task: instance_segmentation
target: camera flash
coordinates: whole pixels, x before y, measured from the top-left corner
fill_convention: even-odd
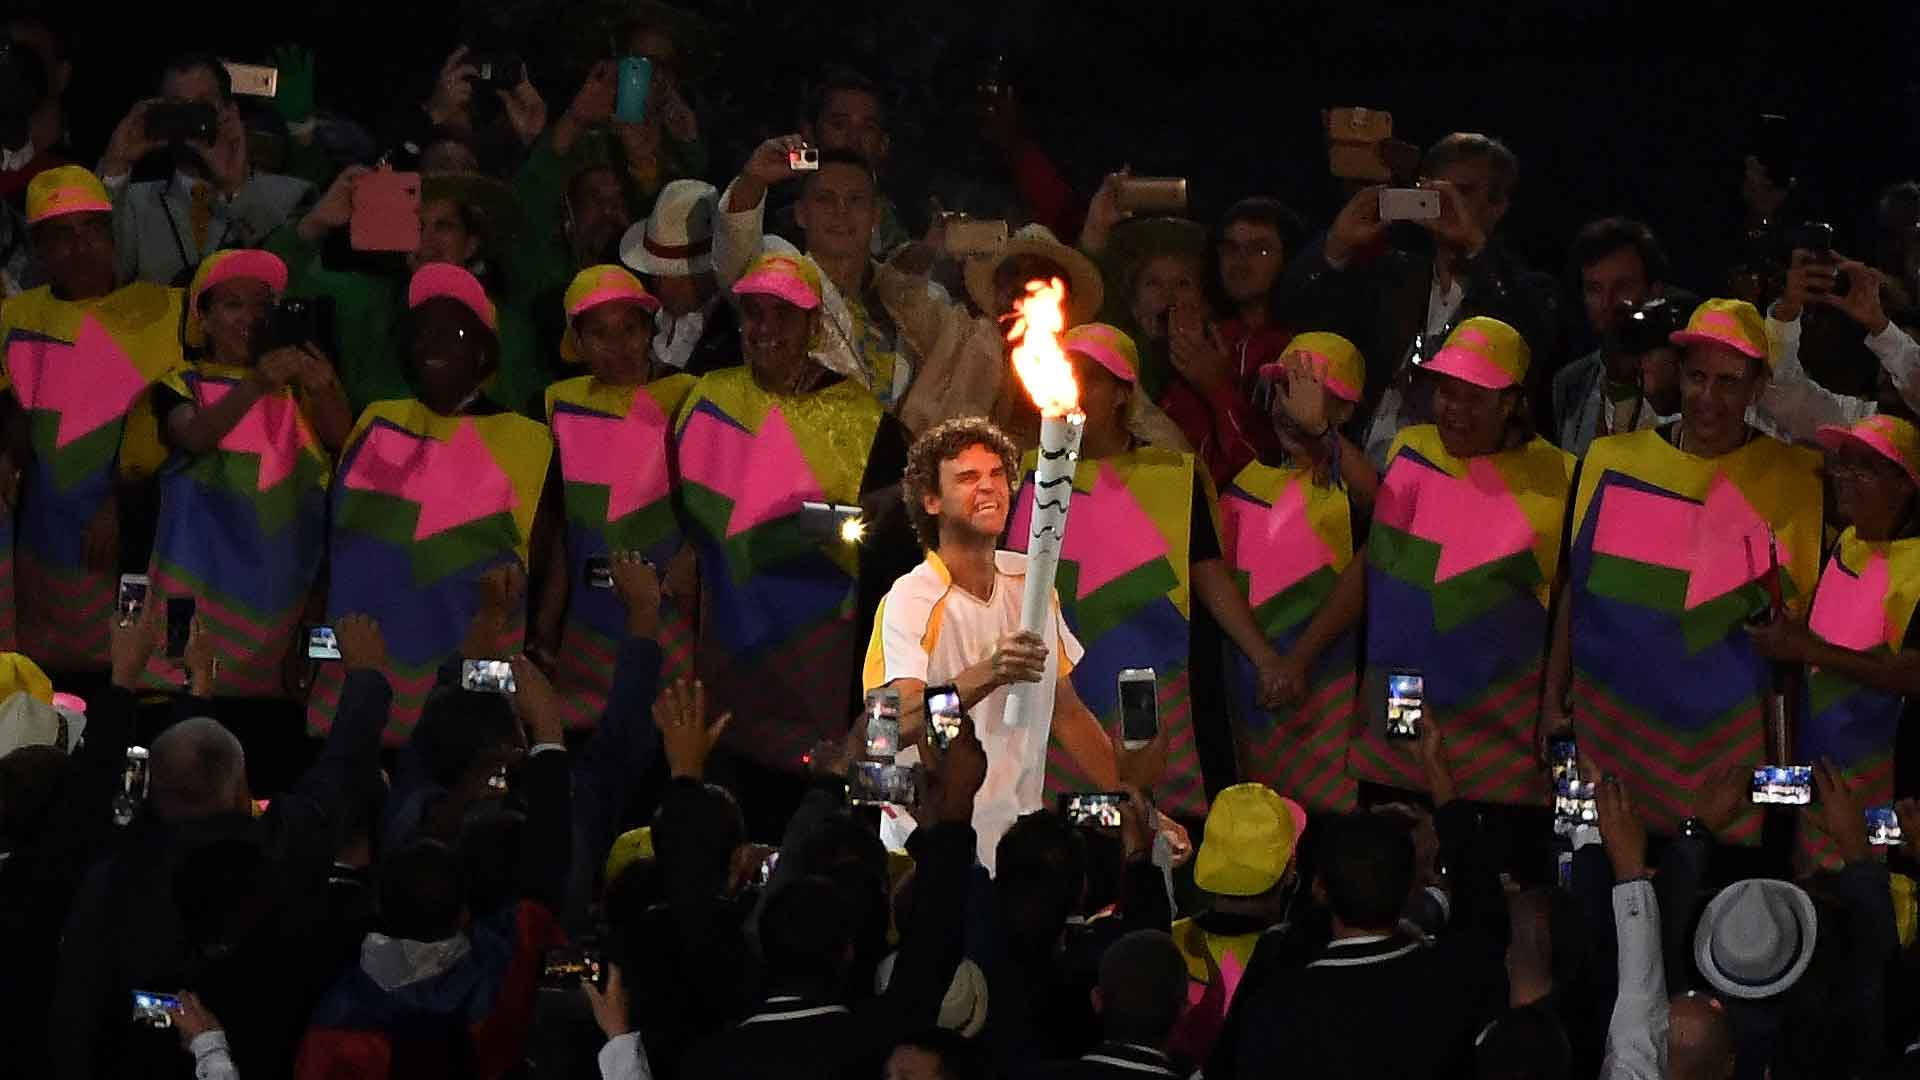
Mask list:
[[[866,525],[862,519],[857,517],[844,519],[840,526],[840,535],[842,540],[847,543],[858,543],[863,539],[866,529]]]

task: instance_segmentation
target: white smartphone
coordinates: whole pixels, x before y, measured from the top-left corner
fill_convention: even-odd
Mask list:
[[[1417,188],[1385,188],[1379,194],[1379,218],[1382,222],[1405,221],[1426,221],[1437,220],[1441,214],[1440,194],[1436,191]]]
[[[1159,734],[1158,714],[1157,675],[1153,668],[1126,668],[1118,673],[1118,696],[1121,712],[1121,734],[1123,748],[1137,749],[1148,745]]]
[[[228,73],[233,93],[247,96],[269,98],[276,97],[278,73],[276,67],[227,61],[221,61]]]
[[[119,577],[116,611],[118,618],[124,623],[129,624],[138,617],[144,606],[150,587],[148,574],[124,574]]]

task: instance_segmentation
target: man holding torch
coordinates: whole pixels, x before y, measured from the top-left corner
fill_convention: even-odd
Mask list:
[[[1015,365],[1043,413],[1039,497],[1026,555],[996,549],[1011,509],[1018,458],[1008,437],[984,418],[952,419],[930,428],[911,447],[902,496],[927,554],[925,562],[896,581],[877,613],[863,679],[866,687],[892,686],[901,693],[903,741],[911,742],[923,722],[925,687],[953,683],[989,756],[988,776],[976,800],[974,824],[982,863],[992,870],[995,846],[1019,815],[1041,808],[1049,740],[1056,739],[1098,789],[1112,790],[1120,784],[1116,748],[1065,677],[1084,652],[1062,617],[1053,584],[1081,427],[1070,366],[1059,346],[1059,290],[1055,290],[1034,289],[1015,328]]]

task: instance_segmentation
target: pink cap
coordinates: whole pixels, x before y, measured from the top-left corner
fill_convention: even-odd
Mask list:
[[[1069,329],[1062,337],[1063,351],[1088,357],[1117,378],[1129,384],[1137,383],[1138,350],[1132,339],[1118,328],[1102,323],[1087,323]]]
[[[413,275],[408,289],[408,308],[413,310],[429,300],[444,297],[459,301],[473,312],[489,330],[498,331],[496,308],[477,278],[462,267],[448,263],[430,263],[420,267]]]
[[[774,296],[804,310],[816,309],[821,303],[821,288],[818,269],[806,256],[771,252],[758,258],[731,288],[736,295],[762,294]]]

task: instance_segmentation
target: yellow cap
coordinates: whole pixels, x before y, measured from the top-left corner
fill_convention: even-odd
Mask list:
[[[1477,315],[1460,323],[1448,337],[1440,350],[1423,365],[1425,369],[1456,377],[1487,389],[1502,390],[1524,382],[1530,363],[1530,349],[1517,330],[1503,321]]]
[[[1686,328],[1670,334],[1670,341],[1677,345],[1700,344],[1716,344],[1731,348],[1750,358],[1763,360],[1769,370],[1774,366],[1764,321],[1755,306],[1743,300],[1723,299],[1709,299],[1700,304],[1693,313]]]
[[[53,697],[53,686],[51,680],[33,660],[23,654],[14,652],[0,652],[0,701],[21,690],[41,702],[51,704]]]
[[[26,205],[27,223],[31,225],[67,214],[87,212],[111,213],[112,205],[101,182],[92,172],[80,166],[68,165],[46,170],[34,176],[28,186]]]
[[[1206,818],[1204,838],[1195,862],[1194,877],[1196,886],[1215,895],[1254,896],[1267,892],[1281,879],[1307,823],[1307,812],[1298,803],[1259,783],[1242,783],[1219,792]]]
[[[604,865],[604,881],[610,884],[629,867],[640,862],[653,860],[654,853],[650,827],[642,826],[621,834],[612,845]]]

